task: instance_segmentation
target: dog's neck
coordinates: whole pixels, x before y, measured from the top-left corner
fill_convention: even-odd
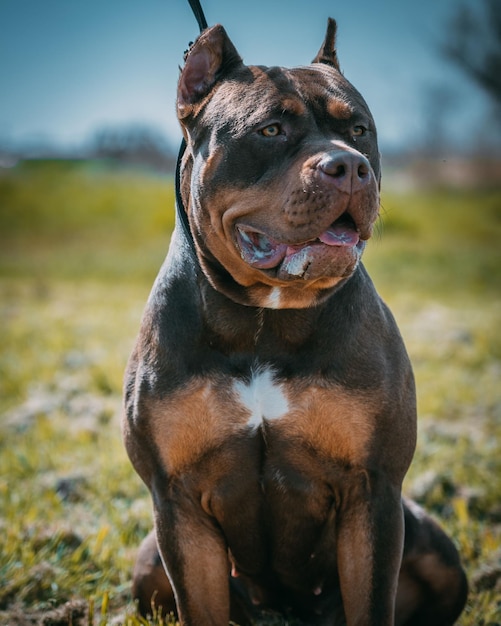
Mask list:
[[[202,271],[198,276],[198,281],[205,325],[208,333],[213,336],[212,340],[224,352],[254,352],[275,354],[279,352],[289,352],[298,350],[304,345],[310,343],[318,327],[319,319],[327,313],[332,324],[343,326],[342,320],[336,321],[335,311],[343,309],[343,301],[350,297],[350,293],[361,288],[365,274],[361,266],[346,284],[317,306],[294,309],[273,309],[262,307],[245,306],[235,301],[212,286]]]
[[[315,307],[307,309],[290,309],[276,310],[242,305],[232,300],[212,287],[203,274],[199,281],[200,291],[203,303],[204,319],[208,331],[214,335],[214,340],[224,346],[224,350],[233,351],[254,351],[267,345],[279,345],[287,349],[295,348],[308,341],[316,326],[322,307]]]

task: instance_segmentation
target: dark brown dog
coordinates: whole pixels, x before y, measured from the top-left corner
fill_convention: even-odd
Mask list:
[[[134,577],[134,591],[143,612],[149,611],[152,599],[166,610],[176,610],[184,626],[222,626],[266,607],[296,617],[307,624],[369,626],[453,624],[465,604],[466,580],[452,541],[414,504],[401,501],[401,485],[415,448],[416,416],[413,375],[403,343],[391,314],[379,298],[359,259],[378,217],[380,167],[374,122],[362,97],[340,73],[334,48],[335,22],[330,20],[325,42],[312,65],[291,69],[245,66],[221,25],[206,30],[189,51],[178,84],[178,112],[187,144],[181,175],[182,199],[187,215],[177,224],[166,261],[152,291],[126,378],[125,444],[133,464],[152,493],[156,528],[141,547]]]

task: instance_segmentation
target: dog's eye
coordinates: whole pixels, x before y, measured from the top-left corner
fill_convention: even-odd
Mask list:
[[[364,135],[368,131],[365,127],[361,125],[358,125],[353,127],[352,132],[352,136],[355,137],[360,137]]]
[[[274,137],[278,136],[281,132],[281,128],[279,124],[272,124],[268,126],[267,126],[260,131],[263,136],[268,137]]]

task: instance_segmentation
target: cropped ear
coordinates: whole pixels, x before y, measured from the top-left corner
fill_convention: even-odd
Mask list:
[[[328,18],[327,30],[324,42],[312,63],[321,63],[329,65],[335,68],[337,70],[341,72],[336,51],[336,39],[337,25],[335,20],[331,18]]]
[[[233,68],[242,64],[242,60],[228,36],[224,28],[218,24],[204,31],[190,48],[185,57],[185,64],[182,69],[178,84],[177,104],[179,117],[182,118],[189,114],[195,104],[208,94],[217,81]]]

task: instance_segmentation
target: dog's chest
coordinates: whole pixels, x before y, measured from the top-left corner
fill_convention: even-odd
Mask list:
[[[258,428],[266,422],[283,419],[289,412],[287,385],[276,381],[272,370],[267,368],[259,370],[253,373],[249,381],[234,379],[231,386],[236,404],[243,408],[249,415],[246,425],[252,428]]]
[[[239,444],[248,437],[249,443],[261,434],[266,442],[300,441],[302,446],[315,449],[328,457],[346,462],[362,462],[367,453],[374,429],[374,402],[360,393],[354,393],[335,384],[328,385],[299,378],[282,378],[270,367],[255,368],[247,377],[224,375],[196,378],[167,397],[153,402],[150,407],[152,427],[166,469],[171,472],[194,463],[210,450],[231,448],[238,439]]]

